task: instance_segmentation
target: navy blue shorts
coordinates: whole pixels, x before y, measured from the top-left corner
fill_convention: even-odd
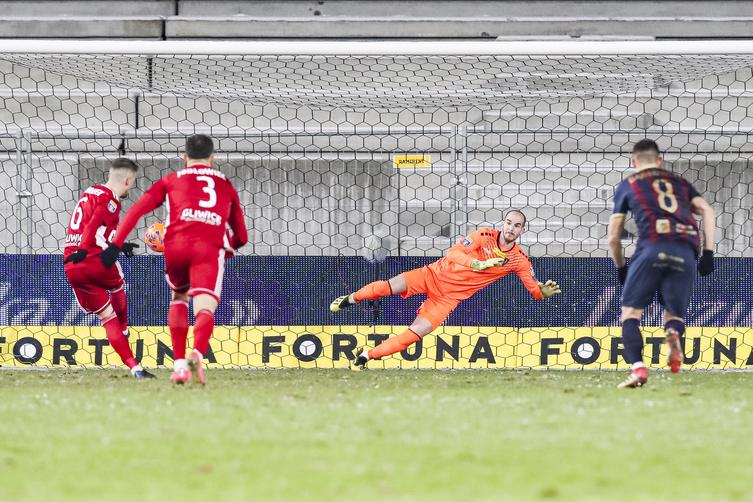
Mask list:
[[[696,273],[696,255],[691,247],[683,245],[652,245],[638,250],[629,263],[628,275],[623,290],[622,306],[644,309],[651,304],[656,293],[662,306],[672,315],[684,318],[689,305]]]

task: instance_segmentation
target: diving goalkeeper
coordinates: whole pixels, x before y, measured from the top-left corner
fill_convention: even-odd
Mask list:
[[[520,210],[510,210],[505,216],[501,231],[485,227],[477,230],[461,240],[450,249],[446,256],[431,264],[399,274],[388,281],[374,281],[354,293],[336,298],[330,305],[330,311],[336,312],[364,300],[371,300],[398,293],[404,298],[422,293],[428,296],[419,308],[417,317],[406,331],[388,339],[371,350],[361,350],[353,363],[356,368],[365,366],[368,360],[381,358],[404,350],[441,325],[462,300],[469,298],[476,292],[510,273],[516,273],[535,300],[543,300],[561,292],[557,283],[552,280],[541,283],[535,277],[529,258],[515,242],[525,230],[526,218]]]

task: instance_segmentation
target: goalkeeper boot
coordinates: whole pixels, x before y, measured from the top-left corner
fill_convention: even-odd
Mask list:
[[[134,368],[132,372],[133,377],[137,380],[142,380],[155,379],[156,377],[155,375],[149,372],[145,369],[139,366]]]
[[[647,367],[640,367],[638,368],[634,368],[630,374],[623,382],[618,385],[618,388],[636,388],[644,386],[647,382]]]
[[[201,353],[197,350],[193,349],[188,359],[188,364],[191,371],[192,377],[194,380],[199,382],[203,385],[207,384],[206,383],[205,375],[203,369],[203,357]]]
[[[350,306],[354,305],[354,302],[350,302],[350,295],[344,295],[339,297],[332,301],[329,308],[331,312],[335,313],[340,311]]]
[[[666,331],[666,341],[669,347],[668,365],[670,368],[672,373],[678,373],[683,362],[684,356],[680,340],[680,334],[674,329],[671,328]]]
[[[361,370],[366,368],[366,364],[369,360],[368,355],[368,350],[364,347],[356,357],[351,363],[351,369],[355,371]]]

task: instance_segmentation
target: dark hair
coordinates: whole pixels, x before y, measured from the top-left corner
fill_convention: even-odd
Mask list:
[[[129,159],[120,157],[116,159],[111,162],[110,166],[110,170],[128,170],[134,173],[138,172],[139,167],[136,163]]]
[[[208,136],[201,134],[191,135],[186,141],[185,152],[189,159],[205,159],[210,157],[214,152],[214,147],[212,139]]]
[[[510,209],[505,213],[505,217],[511,213],[516,213],[520,214],[523,218],[523,226],[524,224],[524,227],[527,222],[527,218],[525,214],[520,210],[516,209]]]
[[[653,153],[657,155],[657,156],[662,154],[656,142],[652,140],[648,139],[643,139],[635,144],[632,151],[633,154],[649,153]]]

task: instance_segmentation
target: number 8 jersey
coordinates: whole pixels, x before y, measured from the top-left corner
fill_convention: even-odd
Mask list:
[[[127,213],[113,241],[116,245],[121,246],[140,217],[165,203],[168,213],[165,236],[165,247],[169,248],[173,242],[187,243],[199,242],[221,248],[229,248],[236,249],[247,242],[247,232],[238,193],[222,172],[208,166],[194,165],[169,174],[157,181]],[[229,236],[227,231],[228,225],[232,232]]]
[[[697,190],[686,180],[680,176],[660,168],[651,168],[632,174],[618,185],[615,191],[614,214],[626,214],[629,210],[636,221],[639,233],[637,249],[653,244],[680,243],[690,245],[697,255],[700,245],[700,236],[696,220],[691,210],[693,198],[700,196]]]

